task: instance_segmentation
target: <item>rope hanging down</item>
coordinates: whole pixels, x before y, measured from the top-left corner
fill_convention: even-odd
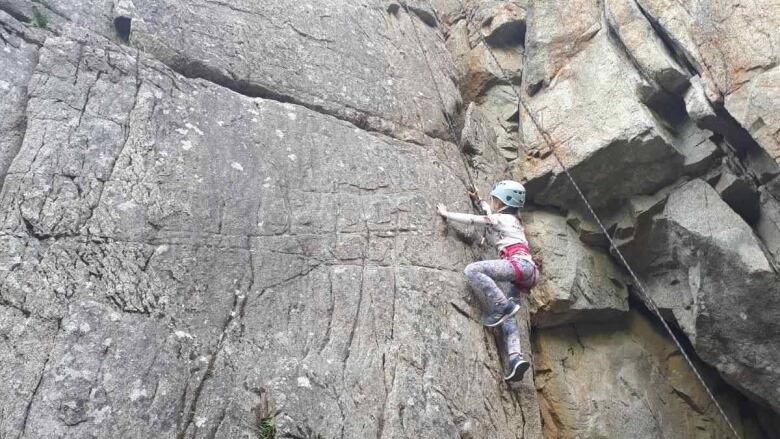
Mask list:
[[[473,179],[469,170],[469,165],[462,153],[461,139],[457,135],[452,121],[447,112],[445,103],[432,69],[427,52],[421,40],[414,20],[405,2],[402,4],[407,15],[412,25],[413,33],[416,41],[422,52],[424,61],[429,72],[440,104],[442,109],[442,113],[448,127],[450,134],[458,149],[460,158],[463,163],[470,187],[475,188]]]
[[[507,75],[505,70],[486,41],[481,29],[477,26],[479,40],[485,47],[498,68],[501,72],[503,81],[509,84],[517,98],[519,104],[526,113],[537,131],[541,134],[545,144],[549,148],[557,163],[563,171],[609,243],[611,248],[625,267],[640,292],[640,298],[645,304],[656,316],[670,336],[678,349],[705,390],[707,394],[728,426],[735,438],[741,439],[741,437],[688,354],[677,336],[663,317],[655,302],[648,296],[644,286],[614,241],[578,184],[559,156],[552,138],[542,127],[523,99],[521,94],[512,82],[507,79]],[[412,19],[417,41],[421,48],[432,80],[436,83],[433,73],[427,58],[427,54],[417,34],[416,25]],[[461,8],[466,15],[467,25],[471,24],[465,6],[462,1],[458,0]],[[443,99],[437,85],[436,90],[439,95],[439,99],[443,106]],[[436,9],[431,5],[430,0],[427,0],[429,8],[436,14]],[[454,137],[460,148],[459,139],[454,135],[454,129],[450,126]],[[446,108],[443,108],[449,125],[449,119],[446,115]],[[441,22],[437,16],[437,22]]]
[[[422,52],[423,58],[435,89],[442,111],[442,113],[448,127],[450,134],[458,149],[458,154],[463,164],[468,180],[468,185],[471,190],[475,190],[476,186],[469,170],[469,164],[463,154],[462,140],[457,134],[454,127],[453,122],[447,112],[446,105],[430,64],[428,54],[420,38],[416,24],[405,2],[402,4],[407,15],[411,23],[415,39]],[[483,213],[482,208],[479,204],[471,200],[473,206],[478,212]]]

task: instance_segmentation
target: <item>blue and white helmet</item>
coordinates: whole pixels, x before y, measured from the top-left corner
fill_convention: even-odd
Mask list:
[[[526,191],[523,185],[518,182],[510,180],[506,180],[495,183],[491,190],[490,195],[500,200],[504,204],[509,207],[516,208],[521,208],[524,206],[526,197]]]

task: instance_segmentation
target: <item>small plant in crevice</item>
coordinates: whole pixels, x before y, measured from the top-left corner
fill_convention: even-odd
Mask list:
[[[32,8],[32,12],[33,16],[32,21],[33,26],[45,29],[48,27],[49,19],[38,7],[33,5]]]
[[[274,439],[276,434],[276,429],[274,423],[274,418],[275,414],[272,407],[273,405],[268,390],[262,387],[257,388],[247,388],[258,397],[256,405],[252,409],[254,421],[248,426],[256,435],[257,439]]]
[[[257,431],[258,435],[258,439],[275,439],[275,428],[273,422],[273,418],[269,417],[263,417],[259,422]]]

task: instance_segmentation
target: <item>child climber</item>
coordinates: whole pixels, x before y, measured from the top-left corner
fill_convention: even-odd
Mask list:
[[[521,307],[514,300],[519,292],[527,294],[538,280],[539,272],[531,254],[519,214],[519,210],[524,206],[526,193],[523,185],[515,181],[505,180],[495,184],[490,192],[491,204],[479,199],[476,191],[468,194],[475,200],[479,202],[486,215],[477,215],[448,212],[444,205],[438,204],[438,213],[447,220],[465,224],[478,224],[486,227],[488,240],[498,248],[501,259],[480,261],[469,264],[464,271],[473,289],[483,296],[483,303],[488,305],[488,312],[482,323],[490,327],[501,326],[507,361],[505,380],[519,382],[530,365],[524,358],[520,346],[519,330],[516,321],[513,317]],[[509,299],[498,286],[497,281],[510,281],[514,285]]]

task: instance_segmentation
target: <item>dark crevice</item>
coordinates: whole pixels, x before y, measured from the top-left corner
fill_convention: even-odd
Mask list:
[[[698,70],[687,57],[684,52],[658,21],[658,20],[645,10],[639,1],[634,1],[637,7],[659,37],[667,50],[683,67],[687,69],[691,76],[695,76],[701,74]]]
[[[405,9],[411,12],[421,20],[426,25],[433,28],[437,27],[437,19],[435,15],[429,11],[424,9],[412,6],[413,5],[404,4]]]
[[[471,318],[468,313],[459,307],[459,306],[452,302],[450,302],[450,304],[455,311],[459,314],[465,317],[466,319],[471,320]]]
[[[526,23],[521,21],[513,21],[500,26],[491,33],[485,36],[485,41],[489,46],[501,48],[509,48],[518,46],[523,47],[525,42],[526,28]]]
[[[231,72],[227,74],[207,65],[199,60],[190,59],[181,54],[177,57],[166,60],[157,59],[171,69],[185,77],[192,79],[201,79],[226,88],[244,96],[272,100],[277,102],[297,105],[318,113],[335,118],[353,125],[362,130],[384,135],[410,143],[421,144],[413,139],[399,137],[390,129],[378,129],[372,126],[371,119],[382,119],[378,117],[366,114],[360,110],[348,107],[345,109],[346,115],[339,111],[326,108],[320,105],[311,104],[263,85],[243,79],[236,78]],[[439,136],[434,133],[428,133],[417,128],[398,125],[402,128],[413,130],[430,137],[448,142],[453,140]],[[395,122],[389,121],[395,126]]]
[[[131,18],[124,16],[119,16],[114,19],[114,25],[117,35],[123,42],[128,43],[129,41],[131,29]]]
[[[687,113],[684,100],[682,96],[673,94],[663,90],[655,90],[655,92],[650,94],[643,99],[643,103],[659,118],[671,126],[680,126],[690,119]]]
[[[777,163],[756,141],[744,127],[723,107],[719,105],[713,106],[716,116],[716,120],[702,121],[702,127],[715,133],[725,141],[716,141],[727,155],[731,153],[739,161],[742,168],[740,174],[750,176],[755,184],[759,186],[771,180],[780,174],[780,167]]]

